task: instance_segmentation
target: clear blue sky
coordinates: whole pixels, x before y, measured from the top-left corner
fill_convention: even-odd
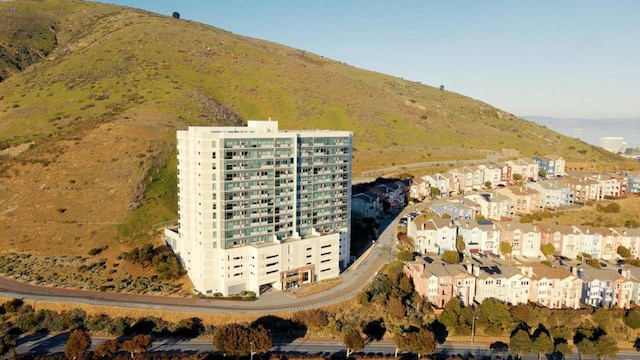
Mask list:
[[[481,100],[519,116],[537,115],[564,118],[640,118],[640,0],[593,1],[589,0],[333,0],[109,0],[103,1],[143,9],[170,16],[176,10],[183,18],[208,24],[242,35],[268,40],[311,52],[355,66],[396,76],[434,86],[444,85],[446,89]]]

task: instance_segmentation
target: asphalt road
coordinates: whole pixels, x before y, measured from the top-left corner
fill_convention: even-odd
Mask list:
[[[20,298],[38,301],[43,300],[57,302],[71,302],[133,308],[211,313],[253,313],[260,314],[299,311],[338,303],[354,297],[368,285],[376,274],[386,262],[395,258],[394,240],[397,221],[392,217],[387,217],[382,224],[383,231],[376,242],[349,268],[340,275],[341,280],[339,284],[334,287],[323,292],[303,297],[295,297],[285,292],[273,291],[265,294],[255,301],[231,301],[208,298],[199,298],[168,296],[130,294],[126,293],[102,292],[35,286],[0,277],[0,296],[10,298]]]
[[[35,334],[24,337],[16,349],[18,354],[52,354],[64,352],[64,348],[68,335],[64,334],[53,336],[48,336]],[[274,344],[271,351],[276,353],[283,352],[291,354],[296,353],[311,355],[318,354],[344,354],[345,348],[341,342],[325,342],[302,340],[296,340],[289,343]],[[174,352],[198,354],[207,353],[215,351],[211,340],[177,339],[155,340],[148,352]],[[472,354],[478,359],[513,359],[514,355],[507,352],[491,352],[486,344],[473,344],[445,343],[436,347],[436,352],[443,355]],[[355,354],[365,354],[392,355],[395,351],[394,345],[389,342],[371,342]],[[617,354],[617,360],[640,360],[640,352],[622,351]],[[575,360],[596,359],[592,357],[580,356],[575,352],[564,358],[568,360]],[[525,360],[538,360],[537,354],[528,354],[521,357]],[[92,339],[92,349],[105,340],[106,339]]]

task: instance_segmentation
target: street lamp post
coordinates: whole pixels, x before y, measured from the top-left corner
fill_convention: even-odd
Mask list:
[[[253,350],[253,342],[250,342],[250,360],[253,360],[254,351]]]
[[[475,320],[479,318],[475,316],[474,316],[472,320],[472,330],[471,341],[472,345],[474,343],[475,333]]]

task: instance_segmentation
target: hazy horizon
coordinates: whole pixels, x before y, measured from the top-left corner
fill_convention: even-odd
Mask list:
[[[607,137],[622,137],[627,144],[627,147],[640,147],[640,118],[631,118],[589,119],[568,119],[540,116],[520,116],[525,119],[547,127],[566,136],[580,139],[592,145],[600,146],[600,138]]]

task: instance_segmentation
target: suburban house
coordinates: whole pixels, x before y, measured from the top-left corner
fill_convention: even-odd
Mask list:
[[[619,245],[624,247],[630,250],[631,257],[635,259],[640,257],[640,228],[617,227],[612,229],[614,231],[618,234],[619,238]]]
[[[580,246],[581,241],[580,240],[581,236],[572,225],[560,225],[552,223],[539,223],[534,226],[541,232],[541,245],[548,244],[552,244],[555,249],[555,255],[562,256],[575,259],[582,252],[582,248]]]
[[[514,206],[515,213],[522,215],[541,211],[545,208],[541,200],[539,191],[525,187],[506,187],[497,190],[498,193],[510,198]]]
[[[477,274],[476,303],[480,303],[489,298],[494,298],[512,305],[525,304],[529,302],[530,283],[530,279],[522,274],[517,268],[509,265],[504,265],[496,261],[492,261],[491,263],[482,265],[471,262],[467,266],[472,268]]]
[[[599,186],[599,182],[593,179],[586,177],[566,177],[558,180],[558,184],[566,185],[570,189],[573,194],[574,202],[576,204],[585,204],[589,201],[593,201],[598,200]]]
[[[442,218],[446,213],[453,219],[473,219],[475,214],[474,209],[464,204],[459,200],[439,200],[441,201],[436,201],[430,204],[429,209]]]
[[[500,231],[500,241],[508,243],[512,247],[512,251],[511,255],[529,258],[536,258],[540,256],[541,237],[541,233],[534,224],[528,223],[522,223],[514,221],[509,221],[505,222],[498,222],[496,223]]]
[[[612,260],[617,256],[618,239],[615,232],[605,227],[596,227],[585,225],[578,226],[574,225],[574,231],[580,234],[578,245],[581,254],[587,254],[596,259]]]
[[[550,156],[534,157],[532,160],[538,163],[539,171],[545,173],[545,177],[549,179],[553,179],[557,176],[565,176],[565,160],[561,156],[553,155],[548,155]]]
[[[633,300],[634,285],[634,281],[629,278],[631,274],[629,270],[623,269],[618,270],[614,269],[599,269],[588,266],[583,268],[574,269],[574,275],[576,275],[583,281],[582,298],[582,302],[593,307],[599,307],[612,308],[616,307],[626,309],[630,308]]]
[[[419,216],[407,224],[407,235],[413,239],[414,245],[414,251],[423,254],[431,253],[438,254],[448,250],[456,250],[457,227],[451,219],[441,218],[437,218],[429,219],[425,216]]]
[[[391,210],[397,210],[401,209],[405,207],[406,192],[406,188],[405,184],[401,181],[395,181],[389,183],[383,184],[379,184],[369,189],[369,191],[379,195],[384,203],[384,200],[388,202]]]
[[[500,185],[506,185],[509,181],[502,181],[502,174],[503,168],[494,163],[490,163],[486,164],[482,164],[478,166],[478,170],[482,172],[483,176],[483,188],[487,182],[491,184],[490,188],[494,188]]]
[[[421,201],[425,198],[430,194],[430,189],[431,188],[427,189],[428,182],[422,177],[415,177],[411,179],[411,183],[409,189],[409,198],[414,199]]]
[[[478,207],[475,214],[483,216],[486,219],[499,221],[506,219],[511,219],[514,215],[513,205],[510,198],[509,198],[494,191],[487,193],[478,193],[465,196],[465,198],[474,202]]]
[[[627,183],[627,192],[629,193],[640,194],[640,172],[628,172],[626,173]]]
[[[466,193],[472,191],[474,188],[474,178],[476,175],[472,169],[468,167],[450,169],[446,172],[453,177],[453,188],[450,188],[450,191],[460,193]]]
[[[467,306],[471,305],[476,297],[475,293],[476,289],[476,277],[459,264],[448,264],[444,263],[432,264],[427,263],[424,259],[418,257],[416,260],[406,263],[404,267],[404,274],[411,279],[414,285],[415,291],[423,298],[429,301],[434,307],[442,309],[453,298],[459,299],[461,303]]]
[[[545,181],[532,182],[525,184],[526,187],[537,191],[540,195],[539,197],[543,207],[547,209],[556,209],[567,206],[573,205],[573,195],[571,192],[569,187],[565,185],[561,185],[556,181],[543,180]]]
[[[606,199],[615,199],[625,197],[627,193],[627,179],[625,175],[621,173],[608,173],[604,174],[598,174],[591,177],[598,182],[598,192],[596,200],[600,201]]]
[[[465,251],[471,253],[498,254],[500,238],[499,230],[494,222],[483,220],[456,220],[458,227],[458,235],[462,236],[462,238],[465,244]]]
[[[522,182],[534,181],[538,181],[539,171],[538,163],[537,163],[531,159],[527,159],[521,158],[522,159],[511,160],[506,162],[511,169],[512,178],[516,174],[522,175]]]
[[[580,303],[582,291],[582,280],[565,268],[552,268],[540,263],[535,263],[521,268],[523,274],[531,279],[531,287],[529,300],[551,309],[569,308],[576,309],[580,307]]]
[[[507,163],[497,162],[492,162],[490,164],[500,169],[500,181],[498,184],[494,184],[495,186],[502,185],[506,185],[512,183],[512,177],[511,168]]]
[[[383,204],[378,194],[368,191],[358,193],[354,193],[351,198],[352,202],[352,213],[354,216],[358,216],[362,218],[375,218],[380,215],[384,213]]]

